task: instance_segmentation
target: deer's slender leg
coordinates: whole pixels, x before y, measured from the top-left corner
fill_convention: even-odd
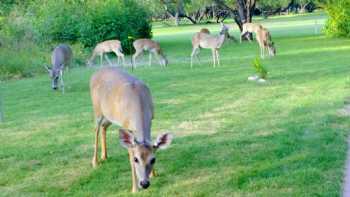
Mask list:
[[[214,50],[216,51],[216,55],[218,66],[220,66],[220,60],[219,53],[218,49]]]
[[[98,159],[98,140],[100,129],[101,124],[102,120],[102,118],[100,118],[97,122],[95,132],[95,140],[94,153],[92,161],[92,165],[94,168],[97,167]]]
[[[125,65],[125,61],[124,54],[121,54],[122,67],[123,66]]]
[[[102,160],[106,160],[107,158],[107,152],[106,137],[106,131],[109,125],[110,124],[106,124],[102,126],[101,141],[101,158]]]
[[[152,60],[152,52],[149,52],[149,66],[151,66]]]
[[[132,174],[132,192],[134,193],[138,191],[137,183],[137,179],[134,165],[133,161],[134,159],[133,160],[134,156],[133,153],[131,149],[128,149],[129,156],[129,160],[131,168]]]
[[[217,58],[215,58],[216,54],[215,49],[212,49],[212,52],[213,64],[214,69],[216,67],[216,63],[215,59]]]
[[[191,69],[193,65],[193,56],[195,55],[198,48],[199,47],[193,47],[193,49],[191,55]]]
[[[163,65],[163,63],[161,61],[160,55],[156,52],[154,52],[153,51],[154,55],[159,62],[160,65],[165,67],[165,65]]]
[[[100,65],[102,68],[103,58],[103,53],[101,53],[100,56]]]
[[[136,57],[137,57],[143,52],[141,51],[136,51],[132,58],[133,60],[133,64],[136,69]]]
[[[63,70],[60,70],[60,80],[62,92],[64,95],[65,90],[64,92],[64,87],[63,74]]]
[[[120,57],[122,61],[122,65],[123,67],[125,63],[124,60],[124,53],[123,55],[120,51],[116,50],[114,52],[118,58],[118,65],[120,65]]]
[[[108,54],[105,55],[107,61],[110,66],[114,66],[113,65],[108,57]]]
[[[260,48],[261,54],[261,58],[264,59],[264,47],[262,47]]]

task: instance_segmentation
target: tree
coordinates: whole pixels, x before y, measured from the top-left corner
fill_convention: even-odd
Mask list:
[[[283,8],[286,8],[292,4],[294,4],[294,0],[277,0],[279,1],[273,0],[259,0],[257,3],[257,8],[261,10],[262,14],[267,17],[269,15],[275,14],[276,13],[282,11]]]
[[[160,0],[160,2],[164,9],[167,15],[175,21],[175,25],[178,26],[180,18],[185,18],[192,22],[194,24],[195,24],[202,18],[204,13],[203,8],[212,0]]]
[[[256,0],[213,0],[213,2],[223,9],[224,9],[228,10],[231,16],[234,20],[238,27],[239,27],[240,31],[242,31],[242,26],[243,24],[248,22],[252,22],[252,18],[256,3]],[[247,34],[243,38],[243,40],[251,39],[252,38],[252,34],[251,33]],[[228,4],[232,4],[232,7],[228,6]]]
[[[339,37],[350,37],[350,2],[347,0],[328,0],[328,1],[325,7],[326,9],[326,13],[330,16],[327,20],[325,28],[325,32],[328,36]]]

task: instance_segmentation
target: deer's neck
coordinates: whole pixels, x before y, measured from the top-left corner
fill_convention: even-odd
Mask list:
[[[220,48],[224,42],[225,40],[226,35],[223,33],[224,34],[220,34],[218,38],[218,48]]]
[[[151,129],[152,113],[151,109],[147,103],[146,103],[141,99],[139,99],[139,101],[135,100],[135,102],[139,102],[139,104],[135,105],[132,107],[128,108],[128,114],[130,115],[129,124],[128,126],[130,130],[132,130],[135,136],[137,141],[142,143],[145,142],[151,142]]]
[[[140,117],[140,120],[136,122],[135,127],[134,135],[135,135],[137,141],[143,143],[151,143],[151,120],[147,120],[149,119],[146,117]]]

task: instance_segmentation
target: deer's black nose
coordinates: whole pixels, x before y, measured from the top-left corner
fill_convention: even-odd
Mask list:
[[[53,90],[57,90],[59,88],[55,87],[52,87]]]
[[[150,185],[150,182],[148,181],[141,181],[140,184],[141,185],[143,189],[147,189]]]

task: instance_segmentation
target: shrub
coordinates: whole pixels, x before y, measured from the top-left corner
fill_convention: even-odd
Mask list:
[[[260,78],[265,79],[267,78],[268,71],[262,66],[261,61],[259,58],[255,58],[252,63],[252,65],[254,68],[256,72],[259,76]]]
[[[9,46],[7,42],[0,47],[0,80],[3,80],[12,78],[16,78],[29,77],[36,73],[40,72],[44,72],[43,65],[48,63],[50,57],[47,53],[47,50],[44,50],[35,44],[31,42],[25,41],[16,44],[12,42]]]
[[[112,39],[119,39],[122,43],[124,52],[130,53],[130,44],[131,40],[127,38],[151,38],[151,25],[150,16],[146,9],[138,4],[133,0],[109,0],[102,2],[88,4],[84,12],[86,14],[80,24],[80,42],[86,47],[91,47],[102,41]]]
[[[326,11],[329,16],[329,17],[326,23],[325,29],[325,33],[329,36],[340,37],[350,37],[350,1],[348,0],[329,0],[326,5]]]
[[[79,32],[78,25],[82,17],[82,10],[80,9],[84,4],[80,1],[60,1],[44,0],[40,3],[34,4],[28,11],[34,12],[32,19],[33,26],[35,27],[37,40],[42,41],[60,41],[58,42],[67,41],[76,41],[79,37]]]

